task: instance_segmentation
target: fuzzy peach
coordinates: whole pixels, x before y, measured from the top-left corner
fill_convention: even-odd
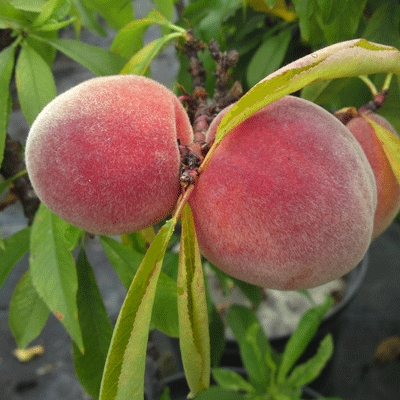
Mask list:
[[[317,286],[345,274],[357,265],[366,253],[371,239],[376,201],[376,189],[374,176],[368,161],[361,147],[345,126],[324,109],[308,101],[289,95],[265,107],[233,129],[222,141],[196,183],[190,201],[200,248],[204,256],[223,271],[239,279],[261,286],[278,289],[300,289]],[[211,124],[207,140],[212,140],[221,116],[217,116],[216,122]]]
[[[362,115],[354,118],[349,121],[346,126],[352,133],[362,147],[370,163],[375,176],[377,188],[377,207],[375,215],[373,238],[379,236],[390,224],[394,219],[400,210],[400,185],[397,180],[377,136],[369,123]],[[398,135],[395,129],[384,117],[372,112],[368,112],[366,116],[385,128],[390,131],[393,135]]]
[[[72,224],[93,233],[106,234],[120,234],[142,229],[159,221],[168,215],[174,207],[180,191],[179,176],[180,160],[177,139],[183,144],[189,144],[192,140],[192,130],[186,112],[173,92],[162,85],[148,78],[131,75],[121,75],[95,78],[78,85],[58,96],[45,107],[32,124],[26,144],[26,165],[32,184],[40,199],[54,212]]]

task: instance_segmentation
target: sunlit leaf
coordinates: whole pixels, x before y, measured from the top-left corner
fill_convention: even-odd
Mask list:
[[[151,42],[139,50],[126,64],[122,69],[120,73],[123,74],[127,74],[144,75],[149,67],[151,62],[160,52],[165,45],[169,42],[183,35],[183,34],[179,32],[177,33],[172,33],[168,35],[162,37]]]
[[[212,375],[217,384],[223,388],[232,390],[239,391],[239,390],[251,393],[251,392],[255,392],[255,388],[247,381],[240,375],[234,371],[226,369],[220,368],[214,368],[212,371]]]
[[[115,327],[104,370],[100,393],[100,400],[113,400],[142,399],[144,395],[144,377],[147,343],[153,304],[159,275],[161,271],[162,261],[170,238],[176,224],[176,219],[171,219],[159,230],[133,280],[122,307]]]
[[[270,14],[275,15],[283,19],[288,22],[292,21],[297,19],[297,14],[293,11],[289,9],[287,5],[285,0],[276,0],[267,2],[264,0],[248,0],[248,5],[256,11],[263,12]]]
[[[197,241],[192,213],[188,204],[183,208],[182,219],[182,228],[178,280],[178,302],[180,346],[182,355],[182,359],[186,377],[190,390],[190,395],[194,396],[209,386],[210,372],[210,349],[207,306],[203,272],[199,247]]]
[[[215,143],[208,153],[200,169],[204,169],[208,163],[215,149],[227,133],[256,112],[270,103],[286,95],[301,89],[312,82],[347,77],[377,73],[387,73],[391,72],[400,75],[400,53],[396,48],[369,42],[363,39],[357,39],[332,45],[297,60],[281,68],[261,81],[246,93],[224,116],[219,125]]]
[[[373,128],[375,133],[376,134],[388,160],[400,185],[400,138],[387,129],[377,123],[367,116],[369,114],[360,114]]]

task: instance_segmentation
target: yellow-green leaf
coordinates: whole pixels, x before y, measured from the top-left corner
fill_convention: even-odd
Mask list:
[[[178,298],[179,330],[180,344],[183,364],[187,381],[191,391],[189,396],[195,396],[200,392],[209,387],[210,369],[210,350],[208,320],[206,297],[201,259],[200,253],[197,241],[192,213],[188,204],[186,204],[183,210],[182,217],[182,229],[180,253],[178,279]]]
[[[309,84],[318,81],[378,73],[394,73],[400,76],[400,52],[394,47],[382,45],[370,42],[364,39],[356,39],[331,45],[299,59],[279,69],[262,80],[246,93],[226,114],[222,119],[219,125],[215,143],[209,152],[201,168],[204,169],[212,156],[213,152],[225,135],[246,119],[262,108],[285,95],[298,91]]]
[[[387,158],[400,185],[400,138],[387,129],[382,126],[374,121],[366,114],[362,114],[362,116],[373,128],[379,140]]]
[[[251,8],[256,11],[263,12],[277,16],[283,19],[288,22],[294,21],[297,17],[297,14],[288,8],[286,4],[285,0],[275,0],[273,7],[271,7],[267,4],[265,0],[248,0],[248,3]]]
[[[165,223],[163,227],[159,230],[143,260],[131,284],[117,320],[108,354],[100,391],[100,400],[111,400],[144,399],[144,377],[147,343],[153,305],[157,285],[166,248],[171,237],[177,220],[173,218]]]

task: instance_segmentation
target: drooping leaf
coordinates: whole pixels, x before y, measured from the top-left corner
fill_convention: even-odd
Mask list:
[[[213,147],[209,151],[200,169],[205,169],[215,149],[226,134],[246,119],[262,108],[285,95],[301,89],[312,82],[331,79],[378,73],[394,73],[400,75],[400,53],[396,48],[377,44],[361,39],[357,39],[332,45],[297,60],[281,68],[261,81],[248,91],[226,114],[221,120]]]
[[[287,375],[303,353],[313,338],[324,317],[328,311],[332,307],[334,302],[332,296],[327,296],[326,300],[321,304],[310,309],[303,315],[296,329],[288,340],[283,353],[281,362],[278,369],[277,382],[281,385],[285,380]]]
[[[73,349],[75,370],[80,382],[87,392],[94,398],[98,398],[100,389],[102,375],[112,334],[113,329],[110,321],[102,298],[95,279],[94,273],[83,249],[81,249],[77,261],[78,284],[77,301],[79,319],[85,352],[82,354],[77,346],[73,343]]]
[[[59,39],[56,38],[52,39],[46,39],[46,42],[69,57],[82,65],[94,73],[100,76],[118,74],[122,68],[126,61],[123,57],[110,51],[72,39]]]
[[[10,103],[10,96],[9,85],[11,78],[14,65],[15,46],[10,46],[0,51],[0,165],[2,164],[4,152],[6,136],[6,131],[8,123],[11,110]]]
[[[187,381],[190,388],[190,395],[195,396],[200,392],[209,386],[210,372],[210,349],[207,306],[203,272],[199,247],[197,241],[192,213],[188,204],[186,204],[182,213],[182,226],[178,280],[178,299],[179,329],[180,345],[183,364]]]
[[[16,65],[16,82],[19,99],[23,113],[29,124],[32,124],[34,120],[39,113],[57,94],[56,87],[53,75],[49,66],[37,52],[24,41]]]
[[[83,344],[81,332],[78,320],[78,313],[76,299],[78,284],[75,263],[72,253],[82,232],[57,216],[41,204],[34,221],[31,234],[30,271],[33,285],[41,298],[56,317],[64,326],[79,349],[83,352]]]
[[[374,131],[377,136],[382,147],[396,177],[400,185],[400,138],[387,129],[377,123],[367,116],[369,114],[362,114],[361,116],[372,126]]]
[[[23,229],[4,239],[3,240],[3,245],[0,249],[0,290],[3,285],[9,274],[14,266],[23,256],[29,249],[30,227]]]
[[[176,219],[171,219],[159,230],[140,266],[130,287],[122,307],[115,327],[104,370],[100,392],[100,400],[109,400],[142,399],[144,395],[144,376],[147,342],[153,304],[159,275],[161,271],[162,261],[170,238],[176,224]]]
[[[122,69],[120,73],[123,74],[127,74],[144,75],[148,69],[152,60],[157,56],[165,45],[169,42],[183,35],[183,33],[175,32],[162,37],[158,39],[156,39],[140,49],[125,65]]]
[[[11,330],[19,348],[26,348],[41,332],[45,325],[50,313],[49,309],[39,296],[34,287],[31,280],[30,271],[27,271],[19,281],[14,290],[10,304],[9,319],[9,323]]]
[[[295,367],[286,380],[284,385],[295,387],[305,386],[317,378],[331,357],[333,352],[333,339],[331,334],[327,334],[324,338],[320,343],[317,353],[311,358],[305,362]]]

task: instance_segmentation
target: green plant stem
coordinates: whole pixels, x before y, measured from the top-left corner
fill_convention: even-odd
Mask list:
[[[359,78],[367,85],[371,92],[374,98],[378,93],[378,91],[376,87],[373,83],[368,77],[367,75],[360,75]]]
[[[390,85],[392,77],[393,77],[393,73],[390,73],[387,75],[382,88],[382,92],[386,90],[389,90]]]

